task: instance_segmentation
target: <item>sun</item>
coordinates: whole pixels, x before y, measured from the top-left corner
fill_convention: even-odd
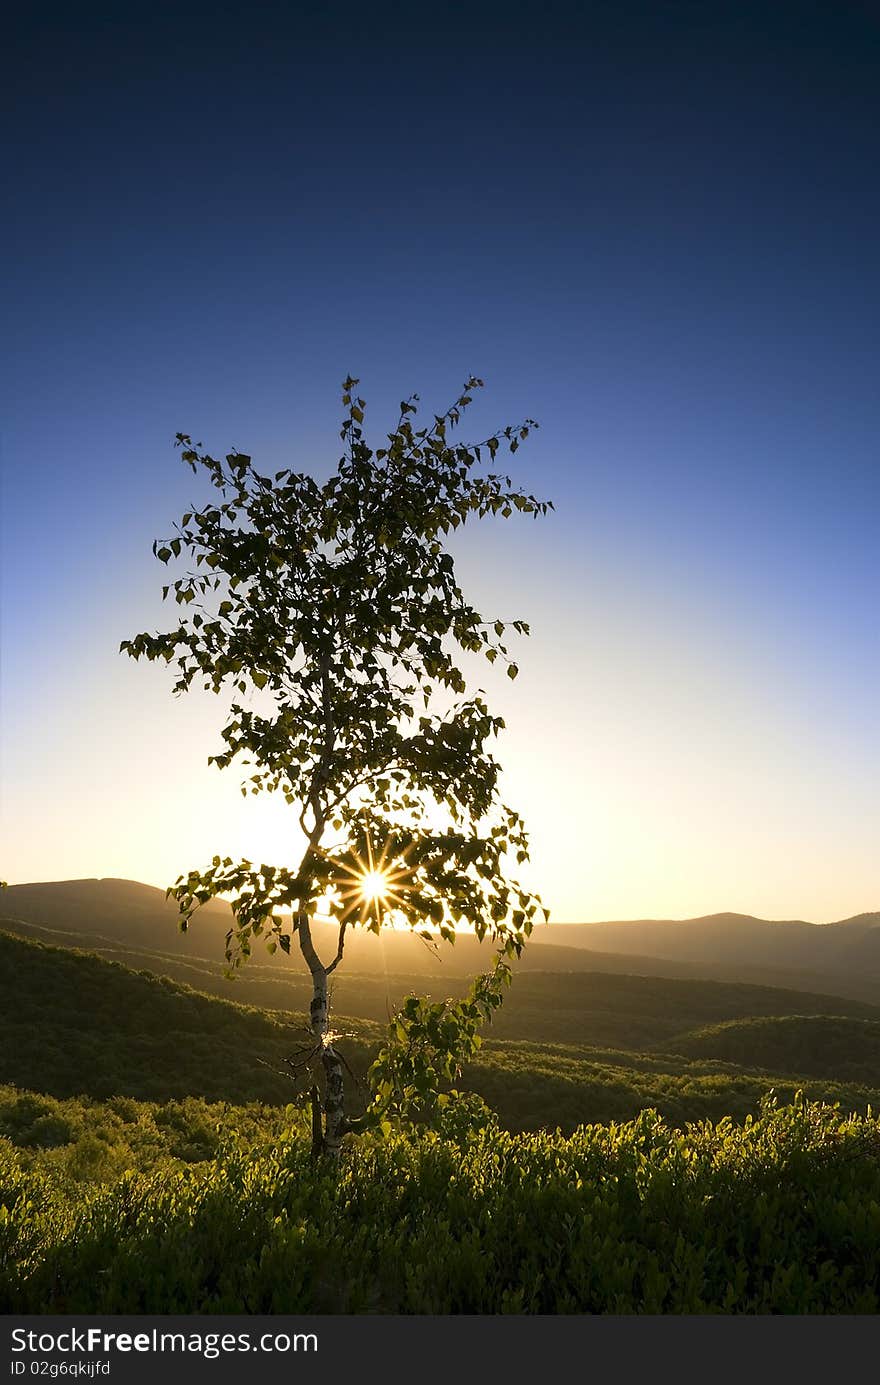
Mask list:
[[[367,903],[384,902],[390,888],[390,882],[385,872],[374,870],[365,872],[359,883],[359,888],[362,899]]]
[[[401,918],[406,917],[414,874],[406,862],[406,851],[394,851],[392,841],[386,840],[380,852],[374,851],[370,831],[366,829],[363,854],[355,848],[349,848],[344,857],[333,864],[332,883],[322,900],[322,916],[332,916],[346,926],[351,923],[372,929],[397,926]]]

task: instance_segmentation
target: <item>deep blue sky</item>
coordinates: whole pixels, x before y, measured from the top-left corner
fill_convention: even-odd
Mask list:
[[[471,370],[487,379],[473,430],[532,414],[543,429],[517,459],[517,477],[556,500],[557,516],[542,529],[500,531],[462,556],[478,590],[533,617],[536,639],[522,653],[524,701],[505,690],[513,786],[535,832],[538,881],[564,918],[731,909],[822,918],[880,906],[877,863],[878,503],[880,8],[863,4],[615,3],[406,7],[402,5],[67,6],[19,15],[3,89],[15,137],[6,165],[7,361],[2,433],[4,810],[13,830],[9,879],[128,873],[165,883],[173,847],[154,840],[155,871],[118,830],[137,816],[130,795],[181,729],[161,720],[168,688],[115,658],[119,640],[152,619],[158,576],[148,548],[191,497],[170,440],[182,428],[220,449],[236,444],[266,464],[323,468],[335,461],[338,381],[358,374],[378,428],[412,389],[439,411]],[[137,805],[146,823],[162,817],[166,781],[158,775]],[[219,789],[202,772],[202,748],[184,773],[198,802]]]

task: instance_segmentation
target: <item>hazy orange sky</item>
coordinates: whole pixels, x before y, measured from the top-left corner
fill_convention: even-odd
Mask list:
[[[559,920],[687,916],[723,910],[826,921],[878,905],[876,767],[828,703],[828,685],[805,677],[802,663],[819,649],[775,644],[770,628],[734,589],[720,596],[696,590],[680,571],[649,571],[613,552],[575,559],[554,541],[552,516],[541,528],[519,521],[459,544],[466,584],[490,612],[525,617],[535,633],[521,644],[520,676],[515,685],[487,668],[481,680],[509,727],[498,747],[506,769],[506,796],[525,813],[534,838],[531,878]],[[4,873],[10,881],[111,875],[166,885],[182,871],[206,863],[215,852],[287,864],[295,857],[299,842],[292,811],[268,797],[242,799],[237,774],[205,765],[217,745],[222,704],[206,693],[171,698],[169,670],[117,657],[118,640],[164,615],[151,587],[155,567],[147,546],[136,563],[140,584],[93,593],[85,630],[9,654],[4,709]],[[165,468],[169,493],[180,487],[171,459]]]

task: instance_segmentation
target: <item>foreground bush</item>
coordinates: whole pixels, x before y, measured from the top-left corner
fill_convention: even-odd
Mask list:
[[[729,1119],[676,1131],[650,1110],[628,1125],[586,1127],[571,1135],[512,1135],[492,1126],[477,1133],[400,1135],[350,1148],[337,1170],[313,1168],[304,1129],[258,1148],[229,1144],[216,1158],[187,1167],[170,1163],[147,1174],[130,1172],[83,1203],[81,1185],[67,1199],[5,1141],[0,1159],[0,1285],[8,1309],[33,1312],[642,1313],[876,1313],[880,1304],[880,1121],[802,1102],[781,1109],[767,1102],[760,1117],[735,1126]]]

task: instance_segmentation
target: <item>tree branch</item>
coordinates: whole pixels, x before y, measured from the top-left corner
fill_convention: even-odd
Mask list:
[[[345,935],[348,924],[348,920],[342,920],[339,930],[337,952],[334,959],[325,969],[327,975],[331,974],[336,968],[343,958],[344,950]]]

